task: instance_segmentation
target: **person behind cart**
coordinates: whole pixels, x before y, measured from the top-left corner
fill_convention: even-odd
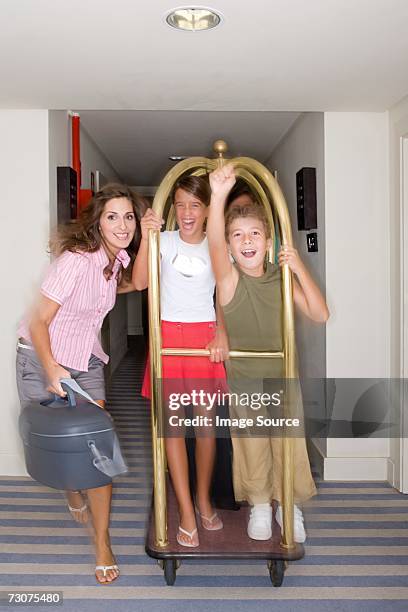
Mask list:
[[[60,383],[61,379],[72,377],[103,409],[105,405],[104,367],[109,358],[102,349],[98,336],[105,317],[115,304],[116,294],[137,289],[132,283],[132,267],[141,239],[140,220],[145,208],[142,200],[127,186],[112,183],[103,187],[83,210],[77,219],[59,227],[50,243],[51,253],[56,257],[49,267],[34,305],[19,325],[16,367],[18,393],[22,408],[34,401],[39,402],[66,395]],[[68,506],[74,520],[83,524],[91,517],[94,530],[96,563],[95,575],[98,583],[109,584],[120,575],[110,544],[109,527],[112,483],[85,491],[67,491]],[[160,228],[161,224],[151,217],[147,227]]]
[[[293,286],[294,303],[305,315],[314,321],[324,323],[330,316],[324,297],[306,269],[296,250],[287,246],[281,248],[278,258],[279,265],[266,263],[267,251],[271,244],[270,230],[262,205],[247,193],[238,200],[230,202],[224,219],[224,209],[228,195],[236,181],[233,166],[229,164],[209,174],[212,193],[207,223],[207,235],[220,304],[223,311],[230,350],[280,351],[282,344],[281,266],[288,265],[295,276]],[[272,499],[279,503],[276,518],[282,530],[282,441],[281,437],[255,437],[247,436],[233,436],[233,472],[235,496],[238,502],[245,500],[252,506],[247,531],[250,538],[257,540],[266,540],[272,537]],[[246,393],[253,380],[284,378],[283,359],[240,358],[226,360],[227,378],[231,392]],[[311,472],[304,437],[295,437],[294,442],[294,502],[301,503],[314,495],[316,491]],[[296,542],[304,542],[306,538],[301,509],[294,505],[294,538]],[[230,416],[240,417],[240,407],[233,400],[230,405]]]

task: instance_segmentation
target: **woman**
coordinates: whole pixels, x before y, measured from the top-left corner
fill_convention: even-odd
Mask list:
[[[17,385],[22,408],[29,402],[47,400],[55,395],[66,396],[59,379],[72,377],[104,408],[105,394],[103,369],[109,358],[102,349],[98,336],[105,316],[114,306],[117,292],[129,291],[138,288],[131,283],[132,266],[140,243],[140,221],[144,208],[142,202],[128,187],[117,184],[108,184],[97,193],[76,220],[59,227],[55,239],[51,241],[51,253],[57,257],[50,266],[41,287],[39,298],[35,306],[20,324],[17,354]],[[110,484],[86,491],[95,534],[96,567],[95,574],[97,581],[102,584],[110,583],[120,575],[110,546],[109,523],[112,488]],[[67,491],[69,508],[74,519],[82,523],[88,520],[88,509],[82,491]],[[161,227],[153,219],[149,218],[144,229]]]

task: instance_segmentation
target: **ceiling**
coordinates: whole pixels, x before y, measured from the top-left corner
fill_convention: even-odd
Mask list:
[[[229,149],[227,156],[249,156],[264,162],[269,158],[275,146],[292,125],[300,114],[288,112],[202,112],[180,111],[80,111],[81,125],[109,160],[122,179],[127,183],[138,186],[145,185],[150,186],[159,184],[164,175],[175,163],[168,159],[169,155],[198,156],[214,157],[212,146],[215,140],[222,138],[227,142]]]
[[[408,93],[408,0],[249,0],[209,0],[209,5],[223,14],[224,22],[219,28],[206,32],[193,33],[177,32],[163,22],[164,13],[178,4],[180,0],[71,0],[67,2],[52,0],[0,0],[0,108],[19,108],[157,110],[274,110],[285,111],[360,110],[386,110]]]
[[[243,0],[209,0],[209,5],[224,16],[223,25],[209,32],[187,33],[174,31],[164,23],[164,14],[179,4],[179,0],[68,0],[0,0],[0,108],[33,108],[80,110],[83,125],[123,179],[137,185],[155,185],[170,165],[168,154],[210,155],[212,141],[220,137],[227,140],[233,155],[244,153],[264,161],[301,111],[385,111],[408,94],[408,0],[252,0],[246,4]]]

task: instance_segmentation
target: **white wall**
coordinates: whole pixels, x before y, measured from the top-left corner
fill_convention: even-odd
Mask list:
[[[49,171],[48,148],[48,112],[44,110],[0,110],[0,166],[2,174],[2,204],[0,208],[0,221],[3,233],[5,259],[2,274],[3,295],[0,322],[0,370],[2,374],[2,424],[0,430],[0,474],[14,475],[25,474],[24,463],[17,425],[20,409],[15,382],[15,353],[17,324],[33,297],[34,289],[38,286],[39,278],[49,260],[47,249],[49,229]]]
[[[402,228],[407,226],[408,212],[407,199],[405,205],[401,200],[402,191],[401,185],[404,177],[405,183],[404,187],[406,199],[408,194],[408,171],[405,177],[401,175],[401,163],[402,139],[408,139],[408,95],[389,111],[390,163],[390,267],[391,301],[391,376],[395,378],[407,377],[407,354],[403,360],[401,352],[401,343],[404,335],[403,322],[404,317],[403,304],[407,310],[407,300],[404,301],[404,290],[406,297],[407,285],[403,286],[402,277],[404,272],[401,261],[403,255],[408,262],[408,245],[405,240],[405,246],[401,239]],[[391,439],[391,462],[395,468],[390,477],[395,487],[408,493],[408,439]],[[405,429],[408,415],[406,408],[401,420],[405,419]],[[408,267],[405,263],[405,279],[407,279]],[[405,253],[401,250],[405,247]]]
[[[334,402],[327,402],[327,412],[335,419],[350,420],[357,401],[370,384],[359,382],[360,378],[388,378],[390,374],[390,243],[388,149],[388,130],[387,113],[305,113],[295,123],[275,150],[267,164],[278,171],[278,179],[286,198],[291,216],[295,244],[307,265],[325,290],[331,316],[325,328],[313,328],[309,322],[297,321],[298,348],[303,376],[327,375],[327,379],[354,378],[357,382],[342,387],[340,380],[335,389]],[[313,455],[326,479],[359,479],[386,480],[390,470],[390,439],[345,439],[329,438],[325,440],[314,440]],[[316,167],[319,253],[307,253],[304,232],[297,232],[295,173],[303,166]],[[403,126],[408,129],[406,118]]]
[[[388,143],[387,113],[341,113],[329,112],[324,114],[325,151],[326,253],[326,290],[331,309],[331,316],[327,324],[326,341],[327,378],[387,378],[390,373],[390,269]],[[327,457],[325,461],[325,477],[331,479],[386,479],[388,474],[389,440],[339,439],[329,438],[327,442]],[[341,393],[337,393],[334,408],[334,418],[349,419],[358,395],[366,389],[363,384],[345,403]]]
[[[324,292],[325,288],[325,232],[324,143],[324,113],[303,113],[275,149],[267,164],[269,168],[278,172],[278,181],[286,198],[292,225],[294,243],[306,265]],[[326,348],[325,327],[315,324],[297,313],[296,320],[296,333],[301,379],[326,378]],[[307,252],[306,236],[308,232],[297,230],[296,172],[303,167],[316,167],[316,175],[318,238],[318,252]],[[326,439],[318,439],[313,441],[324,453],[326,449]],[[320,410],[325,412],[324,387],[319,398]],[[307,403],[310,398],[304,386],[304,397],[306,413],[311,415]],[[315,412],[314,417],[324,416]]]
[[[389,234],[388,163],[387,118],[386,113],[325,113],[326,214],[326,291],[333,305],[333,312],[327,327],[327,375],[342,377],[389,376]]]
[[[90,189],[91,185],[91,172],[97,170],[101,172],[108,181],[113,181],[122,182],[122,180],[115,169],[95,142],[91,138],[83,127],[81,127],[80,143],[81,163],[81,169],[82,189]]]

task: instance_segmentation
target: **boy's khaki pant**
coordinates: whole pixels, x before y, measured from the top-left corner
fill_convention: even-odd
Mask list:
[[[282,454],[282,438],[232,437],[233,451],[233,480],[235,496],[237,501],[247,500],[251,505],[269,502],[273,499],[282,502],[282,479],[283,475]],[[304,438],[293,438],[294,452],[294,503],[302,503],[317,493],[312,476],[305,442]]]
[[[276,431],[274,436],[256,437],[250,429],[245,436],[234,436],[234,427],[231,431],[233,449],[233,480],[235,497],[237,501],[247,500],[251,505],[269,502],[273,499],[281,503],[283,495],[283,462],[282,455],[283,439],[278,436],[280,432]],[[316,488],[312,477],[303,428],[303,406],[299,382],[297,380],[290,383],[287,405],[284,412],[285,416],[297,417],[301,424],[297,432],[297,437],[292,436],[293,451],[294,481],[294,503],[301,503],[316,494]],[[245,381],[245,392],[249,394],[276,390],[274,385],[270,389],[262,379],[249,380]],[[254,417],[254,413],[244,406],[231,401],[229,409],[231,418]],[[283,416],[283,412],[275,415],[261,409],[256,413],[265,417],[274,416]]]

